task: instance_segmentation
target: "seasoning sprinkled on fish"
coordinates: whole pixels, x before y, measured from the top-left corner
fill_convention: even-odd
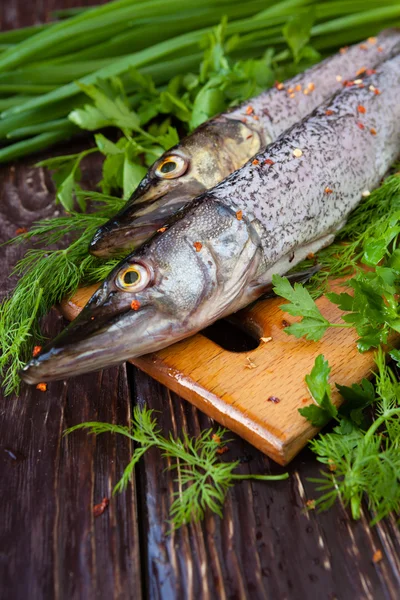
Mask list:
[[[335,234],[361,199],[377,186],[400,152],[400,55],[376,69],[364,88],[348,87],[280,137],[256,157],[260,164],[255,166],[250,161],[213,189],[201,195],[170,220],[166,231],[158,233],[119,264],[92,297],[75,321],[24,368],[22,378],[29,383],[37,383],[95,370],[117,364],[129,358],[156,351],[193,334],[214,322],[246,306],[268,290],[274,273],[283,274],[302,260],[332,242]],[[357,127],[359,105],[366,107],[364,118],[367,126],[363,130]],[[379,87],[383,92],[377,96],[369,90],[369,84]],[[302,156],[293,157],[293,148],[302,148]],[[275,166],[264,165],[267,158],[272,157]],[[325,193],[327,178],[332,193]],[[376,135],[370,135],[370,127],[376,127]],[[137,302],[137,310],[132,310],[132,302]],[[326,116],[326,110],[332,110],[333,116]],[[237,218],[238,211],[242,211],[242,219]]]
[[[164,224],[170,215],[175,213],[196,196],[213,187],[276,139],[288,128],[303,118],[344,85],[353,86],[352,76],[373,74],[373,69],[383,61],[400,52],[400,31],[388,30],[379,35],[379,48],[368,40],[362,44],[357,44],[325,60],[285,83],[280,83],[244,104],[214,118],[202,125],[177,145],[163,154],[150,169],[124,208],[96,232],[90,246],[90,252],[98,256],[109,256],[124,249],[131,250],[142,243]]]

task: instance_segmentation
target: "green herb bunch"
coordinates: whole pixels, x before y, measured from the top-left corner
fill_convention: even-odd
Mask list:
[[[0,163],[44,149],[78,134],[80,128],[67,116],[85,102],[84,88],[115,77],[125,78],[130,68],[139,69],[142,74],[152,76],[158,85],[165,85],[177,75],[198,71],[202,56],[198,46],[223,17],[228,18],[227,33],[231,41],[229,51],[234,59],[260,58],[268,46],[276,49],[277,58],[294,72],[303,59],[315,59],[316,51],[326,53],[375,34],[386,27],[394,26],[400,22],[400,6],[396,0],[354,0],[350,2],[307,0],[251,0],[247,2],[235,0],[153,0],[115,0],[104,5],[70,12],[61,16],[67,17],[60,21],[14,31],[0,33],[0,140],[3,146],[0,150]],[[213,84],[203,94],[202,103],[221,103]]]
[[[393,511],[400,512],[400,383],[386,362],[386,346],[400,330],[400,310],[398,300],[400,289],[400,250],[398,246],[400,230],[399,210],[400,188],[398,175],[392,175],[354,212],[346,228],[352,239],[347,247],[339,244],[327,254],[330,262],[337,267],[337,273],[353,271],[353,277],[346,281],[347,290],[340,293],[326,293],[327,298],[344,312],[341,323],[331,323],[323,316],[306,288],[298,283],[293,288],[287,279],[274,275],[275,292],[291,302],[280,307],[287,312],[302,319],[285,328],[285,333],[318,341],[330,327],[354,327],[359,337],[357,344],[360,352],[376,348],[376,386],[366,379],[349,387],[336,385],[344,401],[339,410],[332,402],[329,380],[330,369],[328,363],[322,355],[318,356],[310,374],[306,376],[306,382],[314,403],[298,411],[316,427],[323,427],[332,419],[337,422],[333,432],[323,434],[309,443],[319,461],[328,466],[319,478],[313,479],[322,495],[314,503],[322,509],[327,509],[339,498],[350,507],[353,518],[360,519],[362,499],[366,500],[374,515],[373,524]],[[393,359],[399,362],[400,352],[394,348],[389,352]],[[359,265],[360,261],[373,270],[366,271]],[[358,231],[350,229],[350,222],[358,227]],[[371,423],[371,409],[374,417]]]
[[[170,509],[171,528],[176,529],[185,524],[203,519],[206,511],[210,510],[222,517],[222,508],[227,491],[237,481],[249,479],[267,481],[275,481],[287,479],[289,474],[273,475],[259,475],[247,474],[243,475],[233,472],[239,467],[239,461],[224,462],[219,459],[219,452],[229,440],[223,440],[226,430],[220,428],[214,433],[212,429],[205,430],[196,438],[191,438],[185,433],[182,439],[176,439],[171,435],[167,438],[163,436],[154,418],[152,410],[135,407],[130,428],[101,422],[92,422],[82,423],[67,430],[67,434],[80,429],[84,429],[95,435],[106,433],[115,433],[129,438],[136,446],[130,462],[126,467],[120,480],[114,488],[114,493],[124,491],[133,475],[135,467],[144,454],[151,448],[157,448],[163,457],[171,459],[168,469],[176,471],[178,488],[174,501]]]

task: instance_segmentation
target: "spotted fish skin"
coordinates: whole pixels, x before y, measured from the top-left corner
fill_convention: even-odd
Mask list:
[[[363,193],[376,187],[400,152],[400,55],[381,65],[374,74],[364,80],[363,88],[357,85],[347,88],[280,137],[252,160],[210,191],[198,197],[168,223],[165,231],[157,234],[118,265],[92,297],[76,320],[23,369],[22,378],[29,383],[53,380],[110,366],[130,358],[161,349],[204,328],[219,318],[232,314],[262,295],[275,273],[284,274],[312,251],[316,251],[332,241],[334,233],[360,201]],[[128,270],[139,269],[148,275],[129,286],[120,286]]]
[[[264,254],[268,264],[273,264],[286,254],[311,241],[336,230],[362,198],[362,194],[377,187],[390,166],[400,154],[400,57],[398,56],[383,64],[361,84],[348,87],[329,101],[322,104],[307,118],[295,125],[240,170],[232,174],[211,192],[212,197],[223,202],[234,198],[234,207],[262,224],[262,239]]]
[[[163,155],[151,168],[123,209],[97,231],[88,249],[92,254],[105,257],[136,247],[150,237],[167,219],[195,197],[216,185],[231,173],[241,167],[254,155],[280,136],[284,131],[300,120],[342,88],[346,80],[362,77],[369,69],[373,69],[383,61],[400,52],[400,30],[383,31],[379,36],[348,48],[314,66],[284,84],[279,84],[240,106],[233,109],[206,122]],[[157,167],[174,154],[187,161],[188,168],[180,177],[162,180],[157,174]]]

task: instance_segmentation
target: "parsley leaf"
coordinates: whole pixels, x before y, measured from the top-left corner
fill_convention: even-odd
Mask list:
[[[319,406],[312,405],[299,409],[299,413],[306,418],[316,427],[323,427],[332,417],[336,417],[338,412],[336,408],[332,403],[331,398],[331,390],[328,381],[329,375],[331,370],[327,361],[322,354],[316,358],[314,366],[310,374],[305,376],[305,380],[309,390],[314,400]]]
[[[303,336],[310,340],[317,341],[321,339],[327,329],[330,325],[329,321],[322,315],[308,291],[302,284],[296,283],[292,286],[287,278],[274,274],[272,279],[273,285],[273,291],[278,295],[288,300],[291,303],[280,306],[280,308],[292,316],[302,316],[303,320],[299,323],[295,323],[284,329],[286,333],[295,335],[298,338]]]
[[[311,31],[316,16],[314,8],[306,13],[291,18],[284,26],[282,32],[292,52],[295,62],[298,63],[301,59],[309,54],[310,49],[307,45],[310,39]],[[311,57],[315,59],[315,55]]]

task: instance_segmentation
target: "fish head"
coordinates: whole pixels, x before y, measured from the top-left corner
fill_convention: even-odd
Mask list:
[[[200,126],[194,133],[166,152],[154,163],[129,200],[126,206],[96,232],[89,246],[90,253],[100,257],[106,257],[126,251],[131,251],[143,243],[158,229],[162,228],[170,216],[178,211],[191,200],[216,185],[231,173],[245,164],[261,148],[261,139],[259,134],[241,121],[224,117],[219,117]]]
[[[54,380],[111,366],[131,358],[159,350],[200,330],[216,320],[245,306],[256,297],[258,276],[263,266],[263,257],[259,234],[254,224],[214,198],[206,197],[192,203],[181,218],[176,218],[167,231],[158,234],[118,265],[91,298],[80,314],[59,336],[26,365],[21,374],[22,379],[29,383]]]

